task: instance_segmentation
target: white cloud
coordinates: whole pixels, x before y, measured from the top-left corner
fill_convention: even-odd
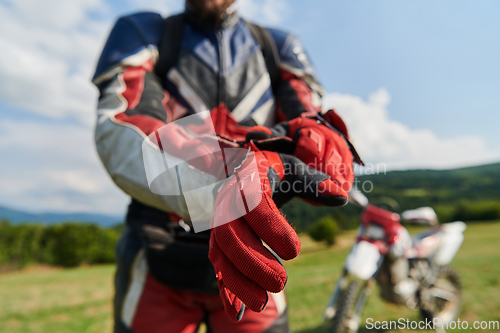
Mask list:
[[[20,19],[27,24],[38,27],[44,27],[60,29],[71,29],[76,27],[86,21],[86,14],[88,10],[99,11],[105,11],[106,7],[102,0],[67,0],[63,1],[59,0],[46,0],[42,1],[32,0],[7,0],[9,12]]]
[[[3,121],[0,125],[0,155],[5,157],[0,170],[0,203],[35,211],[53,210],[58,211],[71,211],[96,212],[112,214],[123,214],[128,199],[112,183],[98,159],[93,142],[92,134],[89,130],[77,126],[40,124],[31,122]]]
[[[8,6],[0,6],[0,28],[3,32],[0,37],[0,75],[2,79],[0,83],[0,99],[13,106],[54,118],[74,117],[89,128],[95,116],[93,111],[97,92],[90,82],[94,64],[109,28],[110,24],[89,19],[89,12],[104,13],[108,10],[103,0],[51,0],[47,1],[27,0],[10,1]]]
[[[379,89],[365,101],[359,97],[334,93],[326,95],[323,101],[325,109],[335,108],[343,117],[348,124],[353,141],[359,153],[366,162],[373,163],[385,163],[389,169],[420,168],[451,168],[497,161],[500,159],[500,152],[489,150],[483,138],[476,136],[465,136],[459,135],[449,138],[441,138],[428,129],[413,129],[390,118],[387,107],[390,102],[390,94],[384,89]]]

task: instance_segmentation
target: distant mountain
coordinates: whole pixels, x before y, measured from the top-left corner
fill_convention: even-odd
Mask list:
[[[54,224],[71,221],[94,223],[104,227],[112,226],[124,222],[124,216],[112,216],[97,214],[75,213],[29,213],[11,209],[4,207],[0,207],[0,220],[7,220],[12,223],[31,223]]]

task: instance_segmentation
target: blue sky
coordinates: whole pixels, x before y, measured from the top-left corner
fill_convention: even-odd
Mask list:
[[[500,26],[500,3],[496,1],[432,1],[360,0],[356,1],[242,0],[240,11],[243,16],[267,26],[279,27],[297,34],[305,46],[326,89],[325,107],[336,107],[347,121],[358,149],[369,163],[386,163],[389,169],[446,168],[500,161],[500,136],[497,128],[500,121]],[[7,157],[0,164],[0,205],[35,211],[55,210],[100,212],[114,214],[123,211],[128,199],[112,184],[99,162],[92,141],[96,92],[90,81],[99,52],[114,21],[120,15],[139,10],[155,10],[165,14],[181,11],[184,2],[180,0],[0,0],[0,110],[0,154]]]

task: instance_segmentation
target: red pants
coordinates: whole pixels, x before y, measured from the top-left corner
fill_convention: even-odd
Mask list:
[[[284,333],[289,333],[284,294],[270,294],[266,309],[259,314],[247,309],[244,314],[242,320],[236,323],[230,321],[225,313],[222,301],[218,295],[197,293],[183,290],[172,289],[162,284],[152,277],[148,270],[147,263],[142,249],[138,250],[132,260],[122,260],[118,259],[118,268],[115,279],[116,294],[115,299],[115,333],[196,333],[200,324],[205,321],[209,333],[257,333],[261,332]]]

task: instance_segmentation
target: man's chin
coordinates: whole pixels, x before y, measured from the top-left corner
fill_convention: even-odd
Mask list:
[[[234,2],[234,0],[188,0],[187,2],[190,8],[196,12],[202,20],[206,21],[215,22],[220,19],[222,14],[226,11],[230,4]]]

